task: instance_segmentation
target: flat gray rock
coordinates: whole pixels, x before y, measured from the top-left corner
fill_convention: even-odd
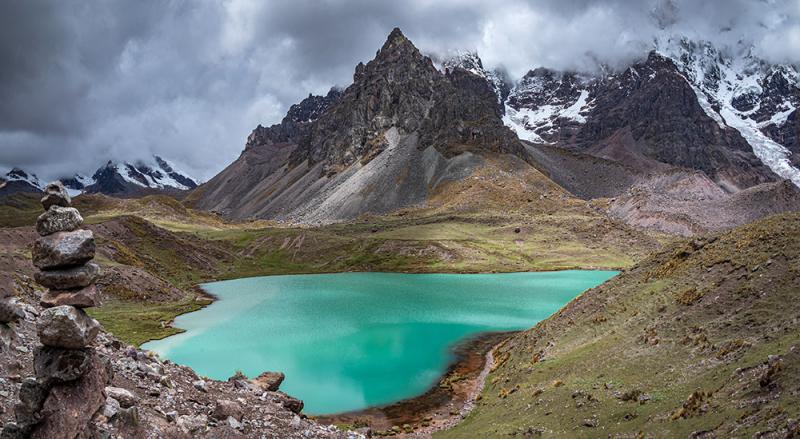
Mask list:
[[[40,301],[40,305],[46,308],[56,307],[57,306],[68,305],[80,308],[96,307],[100,305],[99,294],[96,284],[93,284],[78,290],[50,290],[41,297]]]
[[[36,272],[34,275],[35,281],[46,288],[57,289],[69,289],[82,288],[88,286],[94,282],[100,273],[100,267],[96,264],[90,262],[83,266],[65,269],[42,271]]]
[[[77,349],[85,347],[91,344],[99,332],[100,326],[98,322],[87,315],[82,310],[69,306],[52,307],[42,312],[37,322],[37,330],[42,344],[46,346],[71,349]]]
[[[67,232],[59,232],[38,238],[33,246],[32,257],[34,265],[39,269],[44,270],[82,265],[95,257],[95,244],[93,233],[89,230],[76,230]]]
[[[36,225],[37,232],[42,236],[49,235],[58,232],[63,232],[77,230],[83,223],[83,219],[78,210],[71,207],[63,207],[55,205],[50,207],[47,211],[38,217]]]

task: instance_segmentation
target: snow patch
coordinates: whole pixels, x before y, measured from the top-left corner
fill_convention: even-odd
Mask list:
[[[672,59],[685,74],[685,78],[695,92],[699,104],[706,114],[717,122],[721,128],[730,127],[738,131],[751,146],[755,155],[776,174],[792,181],[795,185],[800,186],[800,169],[792,166],[789,159],[791,152],[785,147],[769,138],[761,129],[773,124],[782,126],[795,107],[789,100],[785,100],[778,110],[766,121],[759,123],[751,117],[761,110],[762,101],[756,101],[752,107],[745,111],[739,111],[733,105],[734,98],[748,96],[761,96],[764,90],[763,86],[768,76],[761,61],[750,55],[732,58],[724,56],[708,43],[695,44],[684,40],[660,41],[659,53]],[[777,66],[771,74],[782,74],[797,87],[797,76],[791,74],[796,71],[791,67]]]

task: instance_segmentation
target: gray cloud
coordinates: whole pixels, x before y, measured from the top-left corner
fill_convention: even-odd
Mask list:
[[[678,34],[706,40],[732,51],[751,48],[759,55],[773,62],[800,62],[800,0],[512,0],[496,2],[473,0],[413,0],[408,2],[308,0],[150,1],[79,2],[30,0],[1,2],[0,11],[0,169],[18,165],[48,178],[76,171],[89,172],[108,159],[133,160],[160,153],[200,178],[210,178],[239,154],[248,133],[257,123],[270,124],[280,120],[288,106],[310,93],[325,93],[330,86],[350,84],[355,63],[371,59],[392,27],[399,26],[422,50],[440,57],[457,49],[478,50],[487,65],[504,67],[516,78],[537,65],[562,69],[595,70],[600,63],[618,67],[643,56],[659,35]]]

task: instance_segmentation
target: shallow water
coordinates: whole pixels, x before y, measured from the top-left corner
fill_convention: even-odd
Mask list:
[[[280,389],[305,401],[305,413],[317,414],[335,413],[390,403],[424,393],[438,379],[452,360],[451,347],[460,340],[480,332],[524,329],[549,316],[580,293],[614,276],[615,271],[561,271],[551,272],[495,274],[421,274],[353,273],[256,277],[204,284],[204,289],[221,299],[202,310],[178,317],[174,324],[188,332],[143,345],[164,357],[193,368],[200,374],[217,379],[226,379],[239,369],[251,378],[265,371],[283,371],[287,376]]]

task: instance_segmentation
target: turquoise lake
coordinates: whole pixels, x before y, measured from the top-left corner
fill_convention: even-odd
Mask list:
[[[282,371],[287,375],[281,390],[304,401],[306,414],[330,414],[390,403],[422,394],[435,383],[453,359],[451,349],[458,341],[482,332],[526,329],[552,314],[584,290],[600,284],[618,273],[614,271],[560,271],[550,272],[494,274],[425,274],[353,273],[256,277],[204,284],[203,288],[220,299],[202,310],[178,317],[174,324],[187,332],[143,345],[176,363],[190,366],[199,374],[224,381],[238,370],[253,378],[264,371]]]

